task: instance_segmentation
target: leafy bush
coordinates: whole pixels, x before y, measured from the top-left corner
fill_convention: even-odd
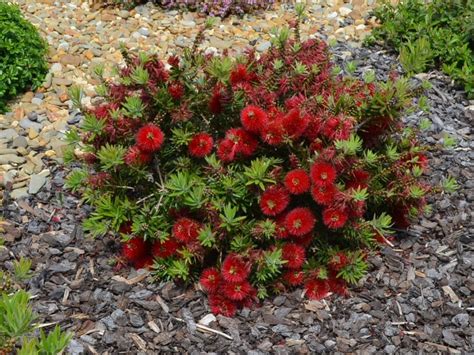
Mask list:
[[[358,282],[367,271],[366,256],[380,243],[387,243],[395,228],[406,228],[414,217],[426,207],[426,195],[433,189],[420,179],[428,164],[422,148],[416,141],[416,127],[404,127],[400,117],[412,101],[407,79],[375,83],[371,74],[364,81],[345,75],[332,66],[326,43],[315,39],[300,42],[290,38],[290,29],[282,29],[276,36],[272,47],[259,58],[252,49],[236,60],[226,56],[203,55],[196,50],[198,42],[181,57],[170,57],[165,63],[155,56],[124,54],[127,63],[115,82],[104,82],[96,91],[108,101],[86,112],[81,130],[71,130],[67,136],[72,148],[65,156],[68,162],[80,161],[84,166],[72,171],[67,182],[70,189],[83,192],[84,200],[95,208],[83,225],[96,237],[111,231],[120,233],[123,242],[122,261],[130,262],[136,267],[152,266],[157,277],[188,282],[198,279],[209,296],[212,312],[233,315],[238,307],[251,304],[259,298],[304,284],[308,298],[322,298],[330,292],[346,294],[346,284]],[[74,90],[72,96],[76,104],[80,103],[80,91]],[[102,75],[100,66],[95,73]]]
[[[71,336],[62,332],[59,326],[56,326],[53,331],[46,335],[41,329],[39,332],[39,338],[31,335],[39,328],[33,323],[36,319],[29,302],[30,298],[29,294],[20,288],[21,284],[29,275],[31,263],[29,260],[23,258],[14,263],[14,272],[12,276],[4,270],[0,270],[0,354],[7,354],[12,353],[28,355],[29,354],[57,354],[64,350],[68,344]]]
[[[42,39],[33,25],[23,18],[18,6],[8,4],[0,1],[0,112],[6,110],[6,101],[31,87],[33,89],[41,84],[47,71],[47,64],[45,58],[47,51],[47,45]]]
[[[378,7],[374,12],[375,16],[381,21],[381,26],[373,30],[369,43],[374,40],[383,40],[387,45],[395,47],[400,53],[400,60],[406,71],[410,73],[416,73],[435,68],[440,68],[458,82],[462,84],[470,97],[474,97],[474,0],[436,0],[426,3],[422,0],[403,0],[396,7],[387,2]]]

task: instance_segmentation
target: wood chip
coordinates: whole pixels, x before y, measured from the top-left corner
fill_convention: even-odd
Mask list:
[[[147,271],[146,271],[133,278],[129,279],[127,279],[119,275],[116,275],[112,277],[112,279],[118,282],[126,283],[128,285],[133,285],[137,283],[142,281],[148,277],[150,273]]]
[[[208,326],[211,322],[213,322],[217,320],[213,313],[209,313],[199,320],[198,323],[204,325]]]
[[[425,342],[424,345],[426,345],[434,347],[438,349],[439,351],[448,352],[452,354],[461,354],[461,351],[458,350],[441,344],[438,344],[430,342]]]
[[[147,350],[146,346],[146,342],[139,336],[137,334],[131,333],[129,335],[135,343],[141,350],[145,351]]]
[[[415,275],[418,277],[422,278],[426,278],[426,274],[423,274],[425,273],[419,271],[415,271]]]
[[[151,321],[147,323],[151,330],[158,334],[161,333],[161,329],[159,327],[154,321]]]
[[[160,305],[165,313],[169,313],[169,308],[168,306],[161,297],[160,295],[156,295],[156,300]]]
[[[446,295],[448,295],[453,303],[458,303],[460,300],[458,296],[455,293],[450,286],[442,286],[442,288]]]

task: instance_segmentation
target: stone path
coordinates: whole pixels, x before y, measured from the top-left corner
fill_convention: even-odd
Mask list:
[[[106,68],[106,78],[111,74],[111,68],[123,61],[118,48],[123,41],[130,50],[158,52],[164,56],[181,51],[190,45],[206,18],[202,14],[167,11],[150,4],[138,7],[130,11],[113,8],[91,11],[85,1],[43,0],[37,1],[17,0],[25,15],[37,28],[50,45],[49,58],[50,70],[42,87],[35,92],[27,92],[10,107],[12,112],[0,116],[0,186],[6,186],[7,182],[12,182],[11,198],[17,199],[36,193],[46,184],[50,173],[46,165],[47,160],[58,160],[62,158],[65,145],[61,138],[70,124],[77,124],[81,118],[80,114],[72,111],[72,105],[67,90],[73,85],[81,86],[85,93],[83,105],[91,105],[96,95],[94,88],[98,83],[93,74],[94,67],[103,63]],[[218,21],[213,29],[209,31],[201,47],[209,51],[229,50],[238,52],[249,46],[254,46],[261,52],[270,46],[270,29],[286,25],[294,13],[290,5],[279,5],[273,10],[247,15],[242,18],[232,16]],[[368,34],[375,21],[370,17],[369,11],[373,5],[373,0],[353,0],[347,3],[340,0],[313,1],[308,7],[308,16],[301,28],[303,37],[321,31],[331,40],[337,39],[354,43]]]

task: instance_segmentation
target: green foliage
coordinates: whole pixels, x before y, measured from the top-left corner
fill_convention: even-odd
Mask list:
[[[26,280],[30,278],[31,276],[31,260],[22,257],[20,260],[15,260],[13,264],[14,275],[15,279],[21,282]]]
[[[47,48],[46,42],[40,36],[36,28],[30,23],[24,19],[18,7],[4,2],[0,1],[0,112],[6,110],[6,102],[27,89],[34,89],[41,85],[47,70],[47,64],[46,60]]]
[[[456,81],[462,84],[470,97],[474,97],[474,0],[436,0],[429,2],[418,0],[403,0],[396,7],[384,1],[374,12],[375,16],[381,21],[382,25],[372,31],[372,39],[383,40],[387,45],[395,47],[400,53],[400,60],[407,73],[416,73],[426,71],[436,67],[441,69]]]
[[[0,270],[0,354],[6,353],[56,355],[65,349],[71,339],[71,335],[61,331],[60,327],[56,326],[54,330],[47,334],[40,330],[39,339],[32,336],[38,327],[33,322],[38,318],[33,312],[30,303],[30,296],[27,292],[20,288],[20,284],[30,277],[31,260],[22,258],[13,263],[13,276],[4,270]],[[17,283],[12,283],[13,279]]]

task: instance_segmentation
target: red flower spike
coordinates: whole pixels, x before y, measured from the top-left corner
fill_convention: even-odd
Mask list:
[[[229,254],[225,259],[222,265],[221,272],[223,277],[225,281],[233,283],[244,282],[242,281],[246,280],[250,272],[250,265],[246,262],[241,257],[236,254]]]
[[[305,285],[306,294],[309,299],[318,300],[322,299],[328,296],[329,294],[329,287],[326,281],[324,280],[315,279],[308,281]]]
[[[346,255],[346,254],[342,252],[339,252],[334,255],[331,258],[328,263],[329,267],[336,272],[338,272],[349,264],[349,260]]]
[[[266,126],[261,132],[261,137],[263,141],[270,145],[275,146],[279,145],[283,142],[285,131],[283,126],[281,120],[275,120],[270,122],[266,125]]]
[[[182,84],[178,82],[176,82],[168,86],[168,91],[171,96],[174,100],[179,100],[184,94],[184,88]]]
[[[223,286],[222,291],[225,296],[229,299],[235,301],[241,301],[251,295],[251,293],[252,287],[248,281],[241,281],[243,282],[229,283],[225,283]]]
[[[122,255],[129,261],[135,261],[140,259],[144,257],[147,253],[148,247],[144,240],[138,237],[136,237],[129,240],[123,244],[122,249]]]
[[[292,269],[300,269],[306,260],[305,250],[302,246],[292,243],[286,243],[282,248],[282,259],[286,261],[285,267]]]
[[[173,236],[184,243],[188,243],[192,242],[196,240],[200,232],[201,226],[198,222],[190,218],[182,217],[175,222],[173,226],[172,231]]]
[[[142,151],[146,153],[152,153],[158,151],[163,143],[164,139],[164,135],[160,128],[153,124],[149,124],[139,129],[136,137],[137,147]]]
[[[262,131],[266,126],[268,122],[268,117],[264,110],[256,106],[250,105],[246,107],[241,111],[241,122],[244,128],[249,131],[254,133],[258,133]]]
[[[283,279],[288,285],[293,286],[298,286],[302,284],[304,280],[304,272],[300,270],[289,270],[283,274]]]
[[[311,185],[310,178],[306,171],[302,169],[296,169],[291,171],[286,175],[284,183],[285,183],[285,186],[291,194],[297,195],[302,194],[309,191]]]
[[[144,152],[140,150],[137,146],[134,146],[130,147],[125,155],[124,160],[127,165],[132,166],[136,166],[145,165],[151,162],[152,158],[152,155]]]
[[[221,296],[217,294],[216,294],[209,296],[209,305],[212,313],[217,315],[220,314],[227,317],[232,317],[236,314],[237,308],[236,303]]]
[[[163,241],[156,241],[152,246],[152,254],[154,257],[161,258],[167,258],[176,254],[176,252],[180,246],[180,244],[176,241],[172,239],[168,239],[168,240],[161,242]]]
[[[295,208],[286,215],[285,221],[285,225],[290,234],[297,236],[302,236],[309,233],[313,230],[316,220],[313,214],[309,208]]]
[[[242,83],[246,83],[249,79],[249,77],[246,66],[242,64],[239,64],[231,71],[230,76],[230,81],[232,85],[236,85]]]
[[[237,144],[232,141],[229,139],[223,139],[219,144],[217,150],[217,155],[220,160],[227,163],[233,161],[235,158],[238,150],[237,148]]]
[[[325,186],[332,185],[336,178],[336,170],[331,164],[323,162],[315,162],[311,168],[311,178],[313,182],[316,186]]]
[[[283,117],[282,122],[284,129],[288,136],[292,137],[294,139],[300,137],[305,131],[309,123],[309,116],[302,116],[298,109],[292,109],[288,114]]]
[[[338,192],[337,188],[333,185],[319,186],[317,185],[312,187],[311,192],[312,198],[313,196],[314,201],[321,205],[325,206],[331,204],[334,200]]]
[[[199,133],[195,134],[189,143],[188,148],[189,154],[194,157],[202,158],[208,155],[212,152],[214,142],[212,136],[206,133]]]
[[[346,282],[342,279],[334,277],[331,277],[326,281],[328,286],[329,291],[337,294],[341,296],[347,297],[349,295]]]
[[[145,255],[137,260],[133,261],[133,265],[135,269],[144,269],[149,267],[153,265],[154,261],[152,256],[150,255]]]
[[[203,271],[200,278],[200,283],[205,290],[209,293],[215,293],[218,291],[221,279],[220,271],[215,268],[208,268],[204,270]]]
[[[277,239],[285,239],[289,237],[289,233],[285,225],[286,214],[283,214],[279,216],[278,217],[275,221],[276,225],[276,229],[275,236]]]
[[[348,219],[348,215],[345,211],[345,210],[338,208],[326,208],[323,212],[323,221],[325,225],[331,229],[338,229],[343,227],[347,221]]]
[[[260,200],[260,207],[263,213],[268,216],[274,216],[279,214],[285,210],[288,205],[290,201],[290,196],[285,188],[275,185],[273,185],[266,189],[263,193]]]

